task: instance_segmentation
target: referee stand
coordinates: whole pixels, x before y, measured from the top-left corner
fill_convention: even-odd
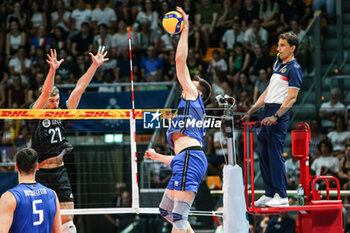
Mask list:
[[[246,206],[249,213],[254,214],[278,214],[281,212],[298,211],[298,217],[296,233],[316,233],[343,232],[343,208],[342,201],[340,197],[340,185],[338,179],[332,176],[311,176],[309,173],[309,153],[310,129],[308,123],[299,123],[292,132],[292,156],[300,161],[300,183],[304,191],[303,197],[305,205],[282,207],[255,207],[254,203],[255,199],[254,188],[254,173],[253,140],[253,129],[257,122],[243,122],[244,130],[244,171],[245,193]],[[326,187],[326,197],[322,198],[321,191],[317,189],[319,181],[323,181]],[[330,200],[330,191],[337,191],[337,196],[336,200]],[[248,202],[248,187],[251,187],[251,207]],[[336,184],[336,188],[331,188],[329,183]]]

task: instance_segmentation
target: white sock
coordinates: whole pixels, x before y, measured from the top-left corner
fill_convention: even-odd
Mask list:
[[[74,221],[69,221],[65,223],[62,226],[62,233],[77,233],[76,227],[75,226],[73,222]]]

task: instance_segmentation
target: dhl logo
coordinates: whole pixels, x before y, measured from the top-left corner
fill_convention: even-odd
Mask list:
[[[0,109],[0,119],[9,119],[7,118],[16,119],[130,119],[130,110],[115,109],[111,110],[83,110],[79,109],[73,110],[42,110],[44,109],[26,110],[12,109],[10,110]],[[143,111],[158,111],[155,109],[135,109],[135,114],[134,119],[143,119]],[[171,115],[171,109],[158,109],[162,113],[161,118],[169,118]]]
[[[29,110],[4,110],[0,112],[0,116],[5,118],[22,117],[32,117],[35,115],[29,114]]]

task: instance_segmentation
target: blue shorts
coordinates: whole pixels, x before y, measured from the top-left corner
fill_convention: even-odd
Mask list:
[[[172,169],[172,176],[166,188],[172,190],[185,191],[193,191],[197,193],[199,185],[207,169],[207,165],[208,165],[206,156],[201,147],[197,146],[198,147],[190,147],[185,149],[175,156],[172,161],[170,165]]]

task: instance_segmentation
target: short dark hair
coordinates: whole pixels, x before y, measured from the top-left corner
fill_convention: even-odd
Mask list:
[[[331,142],[327,140],[323,140],[319,143],[318,148],[321,152],[321,145],[324,144],[327,148],[328,146],[329,152],[330,154],[333,150],[333,146]]]
[[[17,167],[20,172],[29,173],[34,173],[38,160],[38,156],[36,151],[30,148],[24,148],[17,152],[16,155],[16,161]]]
[[[200,77],[199,76],[195,76],[193,79],[193,81],[198,81],[199,83],[199,85],[198,90],[202,92],[202,99],[204,103],[207,103],[211,96],[212,92],[212,88],[210,84],[207,81]]]
[[[285,32],[287,33],[283,33],[279,35],[278,39],[283,39],[288,41],[286,42],[288,42],[290,46],[294,46],[293,45],[296,47],[295,52],[299,44],[299,40],[296,34],[292,32]]]

